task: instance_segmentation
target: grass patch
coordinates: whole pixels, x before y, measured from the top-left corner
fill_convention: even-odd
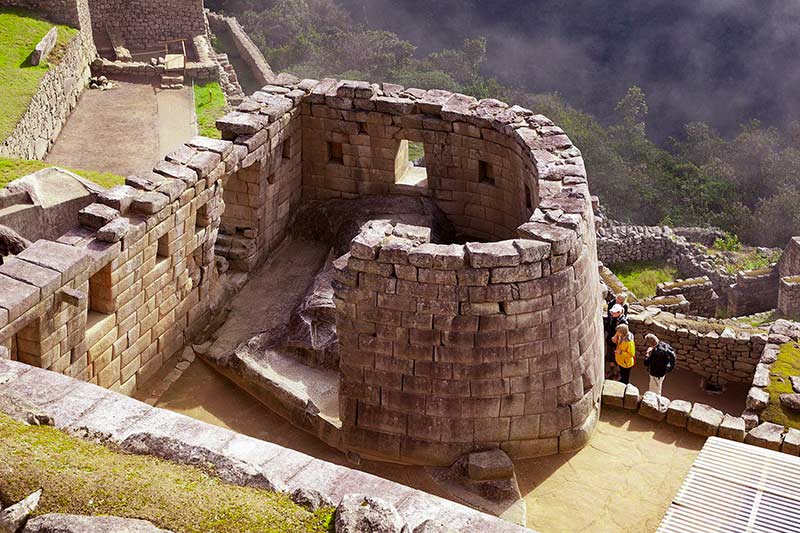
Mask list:
[[[413,163],[425,157],[424,144],[422,143],[409,141],[409,161]]]
[[[782,345],[779,352],[777,362],[772,365],[771,372],[772,376],[770,384],[766,389],[770,396],[770,403],[762,414],[762,418],[768,421],[797,429],[800,429],[800,414],[791,412],[780,404],[780,394],[794,393],[789,376],[800,376],[800,344],[793,342]],[[779,380],[778,376],[784,379]]]
[[[37,171],[54,166],[41,161],[4,158],[0,158],[0,188],[5,187],[9,182]],[[103,187],[108,188],[118,185],[124,184],[126,178],[114,174],[101,172],[67,169]]]
[[[0,140],[6,139],[13,131],[17,123],[27,110],[30,100],[37,90],[42,79],[50,68],[46,61],[37,66],[30,66],[29,57],[38,42],[44,37],[54,24],[26,10],[15,8],[0,8],[0,89],[2,93],[0,100]],[[50,63],[56,64],[62,57],[67,45],[77,34],[78,30],[57,24],[58,30],[58,39],[57,44],[49,58]]]
[[[650,298],[656,295],[656,288],[659,283],[671,281],[675,279],[677,275],[677,269],[662,261],[642,261],[640,262],[630,262],[613,265],[609,267],[624,285],[639,298]]]
[[[223,92],[218,82],[210,82],[203,84],[195,84],[194,89],[195,105],[198,122],[199,134],[206,137],[218,139],[221,138],[221,133],[216,127],[215,122],[225,114],[226,100]]]
[[[326,532],[330,530],[333,509],[323,509],[313,515],[294,504],[287,495],[229,485],[197,468],[178,465],[150,457],[117,453],[103,446],[75,439],[54,428],[26,426],[0,413],[0,498],[4,506],[17,501],[41,487],[45,490],[35,514],[62,513],[93,515],[111,515],[149,520],[162,528],[183,532],[236,532],[245,531],[276,532]]]

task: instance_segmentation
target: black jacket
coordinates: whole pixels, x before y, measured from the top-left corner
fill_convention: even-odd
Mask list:
[[[674,349],[668,344],[664,342],[660,342],[649,353],[644,362],[648,369],[650,375],[657,378],[663,377],[674,369],[676,362]]]

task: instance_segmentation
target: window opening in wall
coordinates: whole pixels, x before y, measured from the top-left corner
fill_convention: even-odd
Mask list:
[[[423,143],[402,140],[395,161],[395,184],[419,187],[428,187],[427,174],[427,170],[425,164],[425,151]]]
[[[533,211],[533,204],[531,194],[531,190],[529,185],[525,183],[525,195],[526,207],[529,213]]]
[[[343,153],[343,147],[342,143],[334,142],[328,142],[328,162],[336,164],[344,164]]]
[[[282,158],[285,160],[291,159],[291,139],[287,137],[282,143],[281,154],[282,152]]]
[[[493,164],[483,161],[479,161],[479,182],[482,183],[494,186],[496,183],[494,168]]]
[[[157,263],[167,260],[171,254],[169,232],[158,239],[157,248]]]

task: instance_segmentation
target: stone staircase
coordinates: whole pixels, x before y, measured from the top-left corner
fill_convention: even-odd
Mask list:
[[[184,89],[184,75],[174,74],[169,73],[162,75],[160,85],[161,89]]]

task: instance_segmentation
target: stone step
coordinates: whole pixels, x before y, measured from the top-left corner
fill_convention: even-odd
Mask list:
[[[181,83],[174,84],[170,84],[162,83],[159,87],[164,90],[175,89],[175,90],[184,88],[184,85]]]
[[[184,80],[184,76],[180,75],[164,75],[161,79],[161,84],[183,84]]]

